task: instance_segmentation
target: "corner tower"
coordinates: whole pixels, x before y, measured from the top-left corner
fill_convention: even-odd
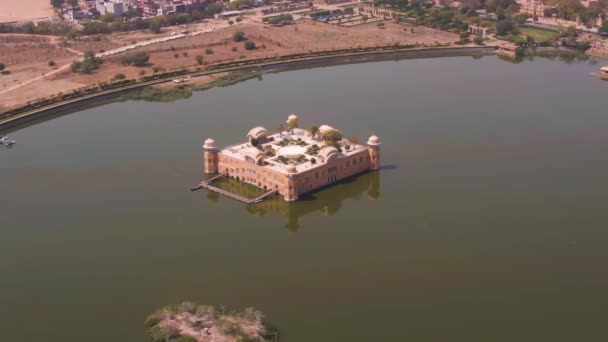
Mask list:
[[[212,173],[217,173],[218,171],[219,158],[216,143],[214,139],[209,138],[204,141],[203,147],[204,151],[203,157],[205,173],[211,174]]]
[[[295,179],[294,178],[297,171],[296,167],[291,164],[287,166],[287,191],[285,195],[284,196],[285,201],[289,202],[296,201],[298,198]]]
[[[378,137],[374,135],[373,135],[368,139],[367,143],[369,151],[370,163],[370,169],[373,170],[378,170],[380,165],[380,145],[381,145],[380,141]]]

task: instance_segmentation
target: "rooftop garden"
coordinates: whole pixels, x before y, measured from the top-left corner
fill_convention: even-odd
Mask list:
[[[283,138],[283,140],[279,141],[277,144],[278,146],[283,147],[290,145],[303,146],[301,147],[308,146],[308,145],[309,144],[300,138],[295,139],[291,138]]]

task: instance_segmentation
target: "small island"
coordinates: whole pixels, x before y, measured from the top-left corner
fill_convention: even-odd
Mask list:
[[[277,342],[279,338],[278,330],[267,322],[263,313],[255,308],[247,308],[241,311],[229,311],[222,307],[216,307],[208,305],[200,305],[190,302],[184,302],[177,305],[171,305],[158,310],[148,317],[145,322],[146,332],[151,342]]]

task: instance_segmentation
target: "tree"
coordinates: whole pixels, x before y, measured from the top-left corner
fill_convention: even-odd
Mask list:
[[[253,0],[235,0],[230,2],[229,7],[232,10],[236,10],[242,8],[247,8],[252,6],[253,4]]]
[[[78,0],[69,0],[69,2],[72,8],[74,9],[78,7]]]
[[[53,7],[58,9],[61,8],[64,3],[64,0],[50,0],[50,2]]]
[[[608,33],[608,19],[602,24],[604,25],[600,27],[599,30],[600,33]]]
[[[217,1],[219,2],[214,2],[207,5],[206,10],[207,13],[212,16],[212,15],[220,13],[223,11],[223,6],[222,2],[221,2]]]
[[[209,55],[214,53],[213,49],[209,48],[207,48],[206,50],[205,48],[205,53]]]
[[[385,26],[384,22],[379,22],[378,24],[377,22],[377,27],[381,29],[383,29]]]
[[[513,26],[511,22],[507,20],[499,20],[496,25],[496,30],[498,35],[503,36],[507,35],[507,34],[513,30]]]
[[[482,45],[484,41],[482,37],[478,36],[476,36],[473,41],[477,45]]]
[[[308,130],[312,137],[315,138],[317,134],[319,131],[319,127],[315,125],[311,125]]]
[[[5,68],[6,67],[4,63],[0,63],[0,71],[3,71]]]
[[[113,80],[122,80],[126,78],[126,76],[124,74],[120,73],[118,74],[116,74],[113,78]]]
[[[237,42],[241,42],[241,41],[245,40],[245,34],[244,32],[239,30],[240,31],[235,31],[233,35],[233,41]]]
[[[122,65],[133,65],[139,67],[143,67],[147,65],[150,57],[148,53],[141,51],[143,52],[137,52],[132,54],[128,54],[123,56],[119,59]]]
[[[161,33],[161,26],[160,24],[156,22],[152,22],[151,24],[150,22],[149,29],[152,31],[150,32],[157,33],[155,34]]]
[[[287,125],[288,130],[293,133],[293,129],[297,128],[299,123],[299,121],[297,118],[295,119],[288,120]]]
[[[256,46],[254,42],[252,41],[246,41],[245,44],[245,49],[248,50],[252,50],[256,49]]]
[[[55,66],[57,64],[55,62],[51,60],[51,61],[48,62],[48,66],[51,67]]]
[[[200,65],[202,65],[204,63],[204,59],[202,55],[197,55],[195,58],[196,62]]]
[[[107,13],[99,17],[99,20],[103,22],[108,23],[114,22],[117,18],[116,14],[112,13]]]
[[[522,25],[526,22],[529,17],[529,15],[525,13],[518,13],[514,18],[516,23],[521,26]]]
[[[338,142],[342,140],[342,135],[340,131],[336,130],[332,130],[325,132],[323,135],[323,139],[327,142]]]
[[[285,126],[283,122],[281,122],[277,127],[277,129],[280,135],[282,135],[282,133],[285,129]]]

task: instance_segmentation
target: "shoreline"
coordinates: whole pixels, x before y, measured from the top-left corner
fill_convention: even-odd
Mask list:
[[[26,110],[12,114],[0,120],[0,131],[6,131],[30,122],[46,118],[68,110],[72,110],[96,103],[114,99],[123,94],[141,89],[148,86],[163,84],[169,82],[177,77],[192,76],[209,76],[234,71],[253,71],[276,72],[286,71],[295,68],[313,68],[327,65],[361,63],[395,59],[408,59],[440,57],[486,55],[492,54],[495,49],[495,46],[479,46],[459,47],[440,47],[408,48],[344,53],[331,55],[331,51],[327,51],[325,55],[301,58],[301,57],[289,59],[289,55],[283,60],[252,64],[246,64],[247,61],[240,61],[240,65],[224,67],[203,71],[196,71],[177,76],[173,75],[164,78],[130,84],[123,87],[99,91],[74,98],[60,101],[31,110]]]

